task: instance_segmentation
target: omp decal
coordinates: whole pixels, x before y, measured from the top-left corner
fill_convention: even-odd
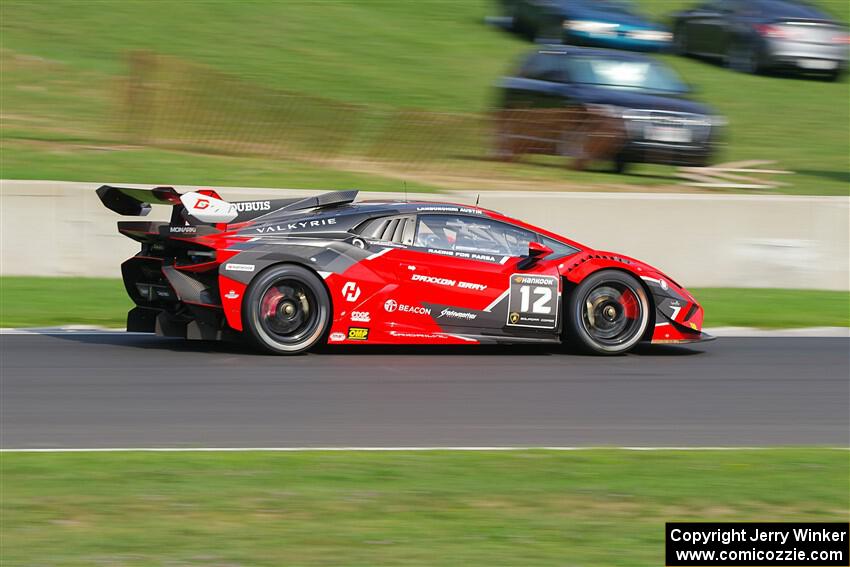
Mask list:
[[[368,340],[369,328],[351,327],[348,330],[348,339],[351,340],[365,341]]]
[[[225,265],[225,270],[229,271],[252,272],[255,271],[255,265],[250,264],[229,263]]]
[[[365,260],[372,260],[381,256],[393,250],[393,248],[387,247],[379,251],[370,255],[370,256],[366,257]]]

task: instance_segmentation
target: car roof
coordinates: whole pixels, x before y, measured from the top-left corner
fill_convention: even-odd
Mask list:
[[[768,16],[779,18],[801,18],[832,19],[823,12],[814,6],[805,2],[794,1],[790,0],[759,0],[755,3],[766,12]]]

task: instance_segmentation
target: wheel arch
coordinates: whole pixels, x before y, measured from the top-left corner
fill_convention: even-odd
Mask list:
[[[607,263],[593,266],[593,268],[586,271],[582,271],[581,276],[577,279],[571,280],[567,276],[562,274],[563,287],[562,292],[562,308],[566,309],[568,302],[568,296],[567,291],[572,292],[585,280],[589,277],[602,271],[615,271],[626,274],[637,280],[647,296],[649,316],[647,327],[641,338],[641,342],[651,340],[654,333],[654,329],[656,320],[656,300],[650,288],[637,272],[629,269],[620,264],[611,264]],[[562,332],[566,329],[563,327]]]
[[[246,289],[259,277],[270,270],[281,266],[292,265],[305,269],[310,272],[320,281],[328,296],[332,319],[335,312],[334,310],[333,297],[331,290],[322,274],[313,267],[300,261],[291,259],[284,259],[279,261],[269,264],[256,273],[250,280],[246,287]],[[244,312],[244,305],[245,297],[243,293],[241,311]]]
[[[290,256],[271,260],[259,255],[260,251],[245,251],[231,258],[219,266],[219,293],[227,324],[236,331],[243,332],[244,328],[243,314],[245,310],[245,300],[249,287],[260,275],[265,273],[269,270],[284,265],[294,265],[311,272],[320,281],[326,292],[330,303],[331,315],[335,314],[332,293],[325,279],[317,269],[298,257]],[[229,271],[227,266],[234,263],[239,266],[250,266],[260,268],[249,271]],[[229,297],[227,290],[233,290],[238,297]]]

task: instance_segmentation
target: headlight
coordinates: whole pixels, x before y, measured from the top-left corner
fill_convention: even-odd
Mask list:
[[[636,30],[629,33],[629,37],[637,40],[661,42],[670,42],[674,38],[670,32],[657,30]]]
[[[568,20],[563,23],[564,28],[579,32],[596,33],[608,33],[616,30],[619,26],[619,24],[594,21],[580,20]]]

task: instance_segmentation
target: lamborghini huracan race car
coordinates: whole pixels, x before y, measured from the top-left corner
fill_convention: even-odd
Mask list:
[[[171,222],[119,221],[119,232],[141,243],[141,251],[121,265],[125,288],[137,306],[128,313],[127,330],[206,340],[244,336],[263,349],[276,354],[297,354],[321,344],[415,344],[570,343],[599,354],[623,354],[642,341],[657,343],[689,343],[712,338],[701,331],[704,311],[688,291],[654,267],[620,254],[598,251],[542,229],[478,207],[445,203],[393,201],[355,201],[357,191],[342,191],[301,198],[225,202],[211,189],[181,194],[169,186],[150,190],[102,186],[96,192],[106,207],[122,215],[145,216],[153,204],[172,206]]]

